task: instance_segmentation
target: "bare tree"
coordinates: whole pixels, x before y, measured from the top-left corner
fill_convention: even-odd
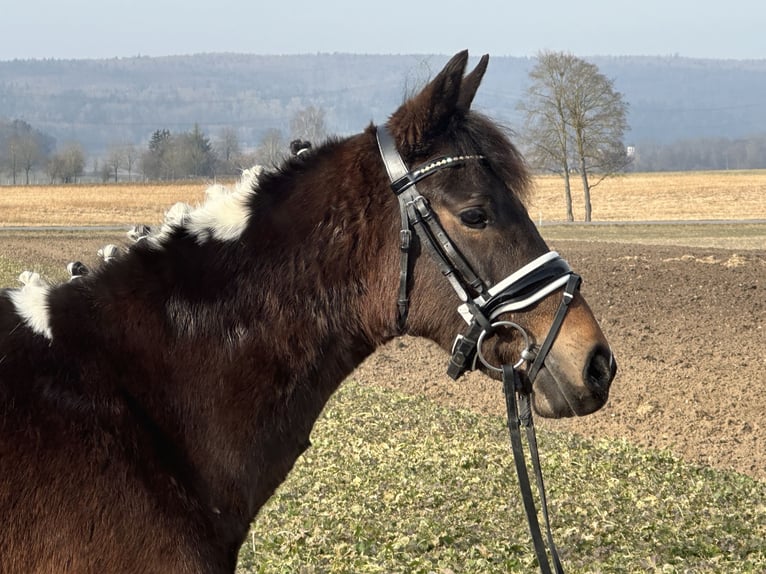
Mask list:
[[[567,125],[567,116],[564,101],[566,89],[564,71],[554,69],[553,64],[545,66],[542,61],[546,57],[543,53],[539,58],[539,62],[530,73],[531,84],[526,91],[526,97],[518,106],[525,116],[522,141],[527,149],[527,160],[534,167],[562,175],[564,180],[565,200],[568,221],[574,221],[572,202],[570,176],[570,167],[571,157]]]
[[[17,183],[19,174],[23,171],[25,175],[25,184],[30,184],[30,176],[33,169],[44,164],[54,145],[54,139],[39,131],[23,120],[16,119],[8,122],[0,121],[0,160],[11,176],[13,183]]]
[[[290,127],[291,139],[303,139],[315,144],[325,138],[327,134],[325,123],[325,110],[314,106],[310,106],[295,113],[290,122]]]
[[[530,73],[531,84],[527,91],[526,100],[519,106],[525,115],[525,141],[530,150],[528,159],[535,166],[561,173],[564,177],[568,220],[573,222],[569,174],[574,170],[579,173],[582,181],[585,207],[585,221],[592,221],[592,211],[590,190],[607,177],[625,168],[629,161],[623,141],[624,132],[627,128],[627,106],[619,92],[615,91],[612,81],[598,71],[598,67],[572,55],[561,52],[541,52],[537,58],[537,64]]]
[[[221,173],[237,173],[238,169],[237,165],[241,158],[242,154],[238,135],[236,129],[232,127],[224,127],[218,133],[214,146],[215,151],[218,158],[222,165]]]
[[[403,93],[405,99],[413,96],[424,87],[433,76],[433,72],[430,61],[430,57],[426,56],[421,59],[411,68],[407,70],[404,81],[404,88]]]
[[[240,144],[236,129],[232,127],[224,127],[218,133],[215,145],[215,149],[220,159],[227,163],[234,161],[240,152]]]
[[[287,155],[287,146],[281,130],[273,128],[267,131],[255,151],[255,163],[260,165],[275,166],[281,163]]]
[[[43,162],[48,153],[45,143],[38,133],[29,132],[20,136],[18,149],[21,168],[25,171],[25,184],[29,186],[30,180],[30,174],[32,170]]]
[[[20,143],[18,134],[14,134],[6,141],[5,148],[5,161],[8,172],[11,174],[13,186],[17,184],[17,175],[20,169],[20,151],[19,149]]]
[[[118,182],[119,170],[123,164],[123,156],[122,149],[116,145],[112,145],[109,149],[107,156],[104,161],[102,168],[104,175],[108,174],[106,181],[110,178],[115,182]]]
[[[121,150],[122,154],[123,166],[127,171],[128,181],[132,181],[132,172],[134,167],[139,160],[140,156],[139,151],[134,144],[128,143],[123,145]]]
[[[86,161],[85,153],[79,143],[73,142],[66,145],[59,151],[53,155],[49,163],[48,170],[51,181],[59,180],[63,183],[76,183],[78,179],[84,172]]]

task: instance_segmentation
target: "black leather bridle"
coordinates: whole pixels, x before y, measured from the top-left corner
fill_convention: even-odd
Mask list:
[[[461,301],[458,311],[469,327],[455,339],[447,372],[454,380],[475,367],[478,359],[490,370],[501,374],[503,379],[512,449],[530,530],[541,571],[546,574],[551,572],[537,517],[537,513],[529,484],[519,430],[520,425],[525,427],[546,526],[548,543],[555,572],[563,571],[551,533],[531,411],[530,388],[525,388],[519,375],[519,368],[526,362],[530,364],[526,374],[531,387],[549,352],[564,321],[569,306],[582,280],[556,252],[547,252],[491,287],[476,273],[450,239],[427,200],[417,190],[416,183],[440,170],[484,159],[482,155],[459,155],[438,157],[410,170],[399,155],[394,139],[383,125],[377,129],[377,144],[391,183],[391,187],[399,202],[401,218],[400,241],[400,273],[397,323],[401,333],[405,329],[409,307],[409,273],[414,231],[421,245],[436,263]],[[526,331],[518,324],[500,319],[502,314],[526,309],[563,286],[563,296],[547,336],[537,350],[533,349]],[[481,345],[486,337],[493,335],[499,327],[509,327],[520,332],[525,344],[518,361],[512,365],[495,366],[488,362],[481,353]]]
[[[437,157],[412,170],[407,168],[397,150],[393,138],[385,127],[377,127],[377,139],[380,153],[391,181],[391,188],[399,200],[401,219],[400,242],[400,273],[398,307],[398,327],[402,332],[406,324],[409,306],[409,278],[413,231],[448,281],[462,303],[457,310],[469,326],[467,331],[456,337],[447,373],[455,379],[476,366],[477,358],[493,371],[501,372],[501,368],[493,366],[483,359],[478,344],[480,337],[490,336],[498,325],[497,319],[504,313],[527,309],[557,289],[564,287],[563,299],[548,334],[537,352],[528,347],[522,351],[522,360],[533,361],[527,376],[533,383],[558,333],[569,305],[580,285],[580,278],[556,252],[549,252],[534,260],[491,287],[476,273],[448,236],[426,198],[419,193],[416,183],[440,170],[483,159],[481,155],[462,155]],[[512,324],[515,329],[524,332],[520,326]]]

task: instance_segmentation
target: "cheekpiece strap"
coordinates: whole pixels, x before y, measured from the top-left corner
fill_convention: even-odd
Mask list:
[[[465,302],[469,301],[469,289],[479,294],[486,292],[486,286],[456,248],[441,225],[426,199],[418,192],[415,183],[443,168],[450,167],[472,159],[482,159],[480,155],[465,155],[442,157],[430,161],[412,171],[408,170],[397,150],[394,139],[385,127],[379,126],[376,131],[378,147],[389,177],[392,182],[391,187],[399,200],[401,219],[401,231],[400,284],[398,304],[398,327],[400,332],[404,332],[409,302],[408,295],[409,259],[411,240],[411,229],[415,231],[425,249],[439,266],[441,272],[448,280],[461,301]]]

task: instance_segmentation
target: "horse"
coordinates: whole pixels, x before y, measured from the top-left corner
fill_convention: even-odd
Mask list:
[[[468,51],[457,53],[434,78],[390,115],[386,123],[347,137],[333,137],[259,175],[253,185],[209,200],[161,230],[109,255],[110,259],[76,280],[53,285],[38,281],[0,292],[0,511],[3,518],[0,554],[0,572],[232,573],[240,548],[256,515],[310,444],[311,428],[338,385],[379,346],[403,334],[431,339],[451,354],[454,377],[474,367],[496,377],[496,365],[522,362],[541,350],[564,293],[568,309],[533,380],[518,366],[539,415],[552,418],[587,415],[605,405],[616,369],[608,343],[582,294],[560,280],[575,277],[561,258],[549,251],[526,210],[531,177],[522,157],[503,128],[470,107],[487,67],[488,55],[467,73]]]

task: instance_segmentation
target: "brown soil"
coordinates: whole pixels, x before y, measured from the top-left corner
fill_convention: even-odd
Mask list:
[[[761,252],[563,241],[553,245],[585,279],[582,290],[612,345],[620,368],[606,408],[582,419],[536,420],[537,427],[573,431],[588,437],[621,437],[644,447],[667,449],[689,461],[743,473],[766,480],[766,278],[766,256]],[[445,404],[503,416],[504,404],[499,383],[479,373],[470,373],[456,383],[446,376],[446,354],[434,345],[418,339],[400,338],[374,354],[351,376],[358,381],[423,394]]]

